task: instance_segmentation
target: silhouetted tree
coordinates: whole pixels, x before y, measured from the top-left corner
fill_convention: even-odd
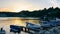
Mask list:
[[[56,8],[51,7],[47,9],[45,8],[42,10],[37,10],[31,11],[31,12],[27,10],[23,10],[18,13],[12,12],[0,12],[0,17],[40,17],[42,19],[48,20],[56,18],[60,18],[60,8],[56,7]]]

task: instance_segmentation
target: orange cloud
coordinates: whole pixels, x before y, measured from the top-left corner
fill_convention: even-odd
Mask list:
[[[0,8],[0,12],[6,12],[11,10],[8,8]]]
[[[18,12],[22,10],[30,10],[30,11],[39,9],[40,8],[42,9],[43,7],[39,7],[32,4],[28,2],[24,1],[22,2],[16,2],[8,4],[8,6],[6,7],[0,8],[0,11],[7,11],[5,12],[9,11],[14,12]]]

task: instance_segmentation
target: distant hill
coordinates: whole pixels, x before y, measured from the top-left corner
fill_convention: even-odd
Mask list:
[[[59,18],[60,18],[60,14],[59,16],[60,12],[60,8],[56,7],[56,8],[51,7],[48,9],[44,8],[43,10],[37,10],[31,11],[31,12],[27,10],[28,11],[23,11],[25,10],[18,12],[20,13],[10,12],[0,12],[0,17],[40,17],[42,19],[46,18],[46,19]]]

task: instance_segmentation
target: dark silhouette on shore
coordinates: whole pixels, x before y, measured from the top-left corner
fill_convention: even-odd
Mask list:
[[[38,17],[42,19],[46,18],[46,19],[59,18],[60,18],[59,14],[60,16],[60,8],[56,7],[56,8],[51,7],[47,9],[45,8],[42,10],[37,10],[31,11],[31,12],[27,10],[23,10],[17,13],[15,12],[0,12],[0,17]]]

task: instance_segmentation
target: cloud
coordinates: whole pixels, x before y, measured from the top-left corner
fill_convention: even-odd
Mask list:
[[[5,11],[6,13],[8,11],[9,13],[11,9],[7,8],[0,8],[0,12],[4,11],[3,12]]]
[[[0,9],[1,11],[4,10],[2,11],[6,10],[4,11],[9,10],[10,11],[17,12],[23,10],[37,10],[45,8],[48,8],[52,6],[55,7],[60,7],[58,2],[60,1],[57,2],[57,0],[0,0]]]
[[[49,0],[49,4],[50,2],[51,6],[56,7],[60,7],[59,5],[60,4],[55,1],[57,0]]]

